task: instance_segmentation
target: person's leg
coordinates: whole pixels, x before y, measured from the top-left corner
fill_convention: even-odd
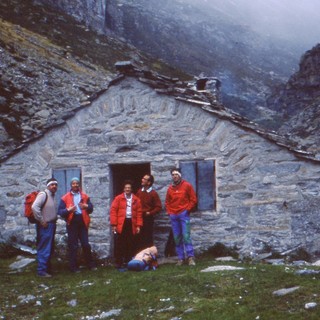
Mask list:
[[[38,275],[42,275],[48,272],[48,264],[50,259],[53,242],[54,241],[55,223],[49,223],[47,227],[45,228],[43,227],[39,224],[37,224],[37,258],[38,262],[37,271]]]
[[[115,238],[115,261],[116,267],[121,267],[124,261],[124,249],[126,241],[124,233],[122,229],[122,233],[117,234]]]
[[[144,218],[142,230],[143,230],[143,242],[142,240],[143,246],[142,250],[143,249],[153,246],[154,242],[153,241],[153,233],[154,217],[152,216],[147,216]]]
[[[134,238],[132,230],[132,220],[130,219],[125,219],[124,227],[123,228],[123,232],[125,236],[124,256],[124,263],[126,263],[126,264],[133,258],[134,254]]]
[[[95,264],[93,260],[92,255],[91,247],[89,243],[88,232],[88,230],[85,225],[83,221],[81,222],[79,222],[79,237],[80,241],[83,251],[87,266],[89,267],[87,268],[94,268],[95,266]]]
[[[128,270],[133,271],[143,271],[145,267],[145,263],[144,262],[139,260],[134,260],[134,259],[130,261],[129,260],[128,266]]]
[[[52,270],[51,259],[54,253],[55,249],[55,242],[56,226],[56,222],[52,222],[52,230],[51,237],[52,235],[51,241],[51,245],[50,256],[48,261],[47,266],[48,273],[52,274]]]
[[[183,260],[185,259],[183,243],[182,228],[181,229],[180,215],[175,214],[171,214],[170,217],[171,224],[174,238],[176,250],[179,260]]]
[[[78,246],[78,222],[79,218],[75,215],[69,225],[67,225],[68,240],[69,260],[69,267],[71,272],[77,272],[78,270],[77,258]]]
[[[189,214],[185,211],[186,212],[181,213],[180,218],[182,230],[183,240],[183,242],[187,257],[190,258],[190,257],[194,257],[194,251],[192,242],[191,237],[191,229],[190,218]]]

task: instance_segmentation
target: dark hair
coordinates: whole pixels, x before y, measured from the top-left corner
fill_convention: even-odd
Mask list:
[[[181,175],[181,169],[179,168],[172,168],[170,171],[171,175],[173,171],[178,171]]]
[[[148,174],[144,174],[149,177],[148,181],[150,182],[150,186],[152,186],[154,182],[154,176],[150,174],[146,173]]]
[[[125,180],[123,184],[123,187],[125,187],[125,185],[130,184],[132,189],[133,187],[133,181],[131,180]]]
[[[53,177],[49,179],[46,181],[46,185],[47,184],[51,182],[55,182],[58,183],[58,181],[54,178]]]

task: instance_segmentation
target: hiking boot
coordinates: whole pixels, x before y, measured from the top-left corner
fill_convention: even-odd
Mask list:
[[[52,276],[52,275],[46,272],[41,272],[36,275],[40,277],[51,278]]]
[[[193,257],[189,257],[188,260],[188,265],[191,266],[195,266],[196,264]]]
[[[184,260],[178,260],[178,263],[177,261],[176,266],[182,266],[184,264]]]

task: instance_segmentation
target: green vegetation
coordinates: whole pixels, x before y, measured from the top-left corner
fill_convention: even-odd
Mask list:
[[[0,287],[1,291],[0,302],[0,319],[92,319],[108,315],[107,319],[219,319],[227,320],[236,319],[320,319],[320,306],[306,310],[305,304],[311,302],[320,303],[318,292],[320,275],[299,275],[295,273],[298,267],[260,264],[229,262],[223,264],[243,268],[243,270],[211,272],[200,272],[205,268],[222,264],[207,256],[197,259],[197,267],[179,266],[168,264],[160,265],[158,270],[138,273],[132,272],[120,272],[110,266],[99,266],[97,271],[82,270],[80,274],[72,274],[68,272],[66,263],[55,261],[53,265],[55,272],[53,278],[40,278],[35,276],[36,263],[32,263],[21,272],[11,273],[8,265],[16,259],[9,258],[0,260]],[[298,290],[283,296],[276,296],[272,293],[276,290],[299,286]]]

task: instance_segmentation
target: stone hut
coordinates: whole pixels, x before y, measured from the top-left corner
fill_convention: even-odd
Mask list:
[[[192,213],[192,235],[195,248],[198,253],[220,242],[227,246],[236,248],[245,255],[263,252],[267,248],[280,252],[299,246],[316,255],[320,244],[319,211],[319,159],[311,154],[307,154],[271,132],[264,132],[255,124],[226,109],[219,103],[218,94],[219,80],[209,78],[209,91],[201,78],[201,91],[196,85],[161,76],[146,70],[141,70],[128,63],[118,63],[120,73],[98,97],[59,127],[53,128],[41,138],[33,142],[1,163],[0,178],[1,201],[0,206],[0,240],[24,243],[36,239],[33,227],[29,228],[27,221],[23,216],[23,197],[32,190],[44,188],[45,180],[53,175],[59,180],[59,196],[68,190],[70,177],[77,175],[81,178],[82,188],[90,196],[95,208],[90,229],[90,241],[95,252],[102,258],[111,256],[113,242],[109,224],[109,209],[114,196],[121,192],[123,180],[127,178],[134,179],[137,188],[143,175],[150,171],[155,177],[155,187],[164,203],[167,187],[170,182],[170,169],[176,165],[182,169],[183,177],[193,183],[199,198],[197,210]],[[169,220],[164,211],[155,218],[155,241],[162,255],[170,228]],[[58,220],[57,239],[62,244],[65,240],[65,221]]]

